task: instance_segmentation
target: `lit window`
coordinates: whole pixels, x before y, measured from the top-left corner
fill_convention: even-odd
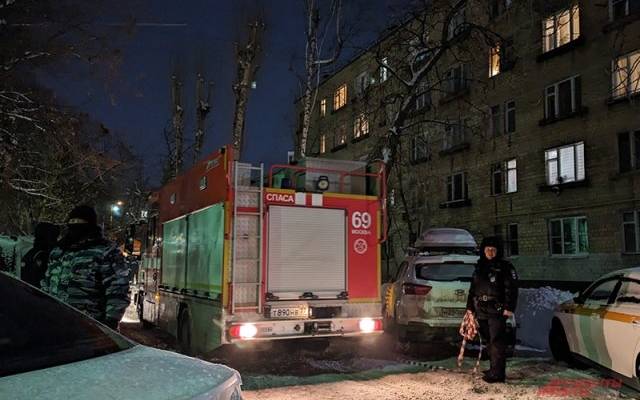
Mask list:
[[[619,169],[620,172],[628,172],[628,171],[640,169],[640,130],[633,132],[622,132],[618,134]]]
[[[586,216],[565,218],[549,220],[550,253],[553,255],[569,255],[584,254],[588,253],[588,233]]]
[[[548,185],[552,185],[585,180],[584,141],[570,145],[551,149],[545,151],[546,171],[546,180]]]
[[[319,153],[322,154],[326,153],[326,135],[322,134],[319,138]]]
[[[341,108],[346,105],[347,99],[347,85],[343,84],[335,91],[334,96],[334,103],[333,101],[334,110],[337,110]]]
[[[326,115],[327,109],[327,103],[326,98],[325,98],[320,101],[320,113],[321,117],[324,117]]]
[[[612,72],[612,97],[617,98],[639,94],[640,94],[640,50],[628,54],[620,57],[613,61]]]
[[[354,138],[358,138],[363,137],[369,134],[369,123],[367,118],[365,114],[361,112],[356,118],[354,122],[354,133],[353,131]]]
[[[500,56],[501,46],[497,45],[490,49],[489,66],[489,77],[497,76],[500,72]]]
[[[625,17],[631,14],[640,12],[640,1],[636,0],[610,0],[609,3],[610,18],[612,21],[620,19]]]
[[[565,117],[577,111],[581,108],[581,81],[579,75],[553,84],[545,88],[545,119],[550,120]]]
[[[447,202],[452,202],[466,200],[467,198],[467,188],[466,173],[461,172],[451,175],[447,177]]]
[[[626,253],[640,253],[640,211],[636,210],[623,213],[623,230],[624,244],[623,251]]]
[[[507,193],[513,193],[517,191],[517,163],[515,158],[507,161],[495,164],[492,167],[492,194],[497,195]]]
[[[381,63],[382,64],[379,71],[380,73],[380,83],[384,82],[388,79],[389,75],[388,65],[388,59],[389,58],[386,57],[382,58]]]
[[[580,35],[580,26],[579,9],[578,5],[574,5],[569,8],[562,10],[542,20],[543,44],[543,52],[547,52],[577,39]]]

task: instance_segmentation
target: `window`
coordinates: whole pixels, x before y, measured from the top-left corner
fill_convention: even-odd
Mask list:
[[[447,32],[447,39],[451,39],[457,35],[461,32],[465,22],[465,8],[466,7],[462,6],[452,15],[449,24]]]
[[[517,163],[515,158],[507,161],[495,164],[492,167],[492,195],[497,195],[505,193],[512,193],[517,191]]]
[[[505,252],[506,256],[510,257],[511,256],[515,256],[519,255],[518,236],[518,224],[513,223],[507,225],[507,237],[505,243]]]
[[[370,83],[370,79],[369,73],[366,71],[358,75],[355,82],[356,92],[358,96],[363,96],[365,93]]]
[[[496,45],[490,49],[489,64],[489,77],[497,76],[500,72],[500,45]]]
[[[421,82],[418,86],[417,92],[415,100],[415,107],[416,111],[422,110],[426,107],[431,105],[431,98],[430,93],[427,87],[427,82]]]
[[[501,15],[510,7],[513,0],[490,0],[489,3],[489,11],[491,18],[495,18]]]
[[[426,131],[422,131],[417,134],[412,138],[411,155],[411,161],[413,162],[426,161],[429,157],[428,136]]]
[[[443,150],[450,150],[458,146],[462,145],[466,143],[466,127],[464,121],[461,121],[457,123],[450,123],[445,126],[444,139],[443,146]]]
[[[593,288],[589,290],[586,298],[585,299],[585,304],[594,305],[607,305],[619,281],[618,277],[601,282],[597,283]]]
[[[467,189],[466,173],[458,173],[448,176],[446,181],[447,197],[447,202],[463,201],[467,199]]]
[[[321,100],[320,105],[320,113],[321,117],[322,117],[326,116],[327,108],[327,103],[326,98],[325,98]]]
[[[613,21],[623,18],[631,14],[635,13],[640,12],[640,1],[636,0],[610,0],[609,3],[610,19]]]
[[[495,105],[490,108],[490,134],[494,136],[499,136],[502,132],[502,120],[501,105]]]
[[[334,148],[344,145],[347,143],[347,134],[346,125],[342,124],[337,129],[334,136],[334,145],[333,143]]]
[[[619,165],[619,170],[621,173],[637,169],[640,169],[640,130],[633,132],[623,132],[618,134]]]
[[[354,122],[354,130],[353,134],[354,138],[358,138],[363,137],[369,134],[369,123],[367,117],[364,113],[360,113],[356,118]]]
[[[545,154],[546,164],[546,177],[548,185],[553,185],[577,181],[581,181],[585,179],[584,146],[584,142],[580,142],[574,144],[557,148],[546,150]]]
[[[549,224],[550,238],[551,255],[569,255],[584,254],[588,253],[588,238],[586,217],[582,216],[580,217],[575,217],[555,219],[551,220]]]
[[[623,278],[615,303],[623,303],[640,304],[640,282],[638,281]]]
[[[322,154],[326,153],[326,136],[325,134],[321,134],[319,138],[319,153]]]
[[[451,68],[445,72],[444,81],[444,92],[449,95],[457,93],[467,88],[466,70],[463,64],[459,64]]]
[[[516,129],[516,108],[515,101],[509,101],[505,103],[505,132],[509,134],[514,133]]]
[[[640,211],[636,210],[623,213],[623,231],[624,243],[623,252],[628,253],[640,253]]]
[[[553,84],[545,88],[545,120],[551,120],[566,117],[578,111],[581,107],[581,81],[579,75]]]
[[[579,9],[578,5],[574,5],[569,8],[563,10],[543,19],[542,23],[543,45],[543,53],[555,49],[572,41],[577,39],[580,35],[580,24]]]
[[[341,108],[346,105],[347,99],[347,85],[343,84],[335,91],[334,95],[333,110],[337,110]]]
[[[381,63],[382,64],[379,70],[380,76],[380,83],[384,82],[388,79],[389,75],[388,64],[388,59],[389,58],[386,57],[382,58]]]
[[[640,50],[639,50],[620,57],[619,57],[613,61],[612,70],[612,97],[617,98],[639,94],[640,94]]]

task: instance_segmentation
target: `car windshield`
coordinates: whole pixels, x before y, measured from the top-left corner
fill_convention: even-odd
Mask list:
[[[420,279],[435,281],[471,281],[475,266],[474,264],[456,263],[442,263],[438,264],[416,264],[416,276]]]
[[[4,273],[0,273],[0,292],[2,296],[0,303],[0,377],[74,362],[118,352],[133,347],[132,343],[81,313],[67,306],[38,290]]]

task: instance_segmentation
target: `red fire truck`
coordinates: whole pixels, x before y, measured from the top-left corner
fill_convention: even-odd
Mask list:
[[[226,146],[212,154],[185,173],[166,184],[153,197],[153,211],[149,213],[148,233],[139,274],[138,310],[144,325],[153,324],[175,336],[183,352],[205,352],[226,343],[249,341],[372,334],[381,332],[380,259],[381,244],[385,239],[385,179],[383,166],[349,161],[309,158],[296,165],[274,165],[266,175],[263,167],[234,161],[231,146]]]

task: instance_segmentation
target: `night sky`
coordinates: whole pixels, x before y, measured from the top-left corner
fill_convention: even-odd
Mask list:
[[[170,77],[175,71],[184,81],[183,98],[185,105],[185,136],[190,142],[193,138],[194,120],[195,77],[199,71],[215,85],[212,101],[212,112],[208,115],[204,154],[230,141],[234,101],[232,86],[235,79],[235,42],[244,42],[248,18],[262,13],[266,27],[263,36],[263,51],[258,72],[256,89],[251,91],[247,114],[243,161],[272,163],[286,161],[286,151],[292,149],[292,136],[296,119],[294,101],[300,94],[298,75],[303,72],[305,17],[304,0],[235,0],[219,1],[193,0],[182,2],[164,0],[144,2],[126,3],[114,8],[113,15],[101,15],[97,25],[128,24],[133,14],[138,25],[125,33],[114,34],[110,45],[121,53],[121,63],[107,66],[70,65],[66,68],[41,72],[41,79],[62,102],[89,115],[123,138],[144,161],[145,175],[151,178],[151,184],[158,184],[166,147],[162,132],[171,119]],[[402,11],[398,0],[344,0],[345,24],[351,32],[341,58],[342,63],[375,40],[391,19]],[[331,3],[327,0],[319,0],[325,8]],[[189,153],[184,160],[191,162]]]

